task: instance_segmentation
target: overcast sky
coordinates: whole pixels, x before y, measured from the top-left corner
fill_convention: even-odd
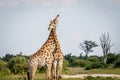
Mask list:
[[[98,45],[100,44],[99,37],[100,37],[102,33],[106,33],[108,32],[110,34],[111,42],[116,44],[111,48],[111,52],[113,52],[120,53],[120,0],[0,0],[0,56],[4,56],[6,53],[17,54],[21,52],[23,52],[23,54],[28,55],[35,53],[42,45],[47,39],[49,34],[48,27],[50,20],[52,19],[58,14],[60,15],[58,27],[57,25],[57,34],[64,54],[72,53],[74,55],[79,55],[81,51],[82,52],[79,48],[79,44],[85,40],[90,40],[95,41]],[[93,48],[94,52],[89,54],[96,55],[102,55],[102,51],[100,46],[94,49]]]

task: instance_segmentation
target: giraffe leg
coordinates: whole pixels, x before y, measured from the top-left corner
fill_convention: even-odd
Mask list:
[[[57,63],[56,59],[53,63],[52,74],[52,79],[55,80],[56,80],[56,69]]]
[[[29,77],[28,80],[33,80],[37,67],[38,66],[34,66],[30,67],[28,74]]]
[[[57,69],[57,80],[61,80],[62,78],[62,68],[63,60],[59,60],[58,62]]]
[[[52,66],[52,62],[51,64],[48,64],[46,70],[46,80],[50,80],[51,70]]]

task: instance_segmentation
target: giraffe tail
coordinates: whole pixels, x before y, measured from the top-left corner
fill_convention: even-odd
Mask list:
[[[27,74],[28,80],[30,80],[30,76],[28,75],[30,75],[28,71]]]

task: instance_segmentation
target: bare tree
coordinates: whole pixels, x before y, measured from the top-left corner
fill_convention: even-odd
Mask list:
[[[85,52],[85,56],[88,57],[88,54],[91,52],[93,52],[92,48],[99,46],[93,41],[90,41],[86,40],[82,43],[80,43],[80,49],[84,51]]]
[[[106,33],[102,34],[103,35],[99,38],[101,47],[102,47],[103,53],[104,62],[106,65],[107,57],[107,56],[110,51],[110,48],[115,44],[111,44],[111,40],[109,36],[109,33],[105,34]]]

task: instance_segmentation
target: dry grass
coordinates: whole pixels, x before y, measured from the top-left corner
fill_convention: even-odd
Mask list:
[[[75,68],[69,68],[68,74],[67,72],[66,75],[70,75],[81,74],[119,74],[120,76],[120,68],[108,69],[100,69],[88,70],[84,70],[84,68],[77,67]],[[26,79],[27,80],[27,76],[28,75],[21,76],[23,75],[9,75],[5,76],[0,76],[0,80],[26,80],[24,78],[26,78]],[[45,74],[36,74],[34,80],[45,80]],[[61,79],[64,80],[82,80],[84,79],[76,78],[71,78],[73,79],[68,78],[66,79]]]
[[[108,69],[110,68],[106,69],[96,69],[88,70],[84,70],[84,68],[77,67],[75,68],[69,68],[69,72],[67,74],[71,75],[80,74],[120,74],[120,68],[116,68]]]

